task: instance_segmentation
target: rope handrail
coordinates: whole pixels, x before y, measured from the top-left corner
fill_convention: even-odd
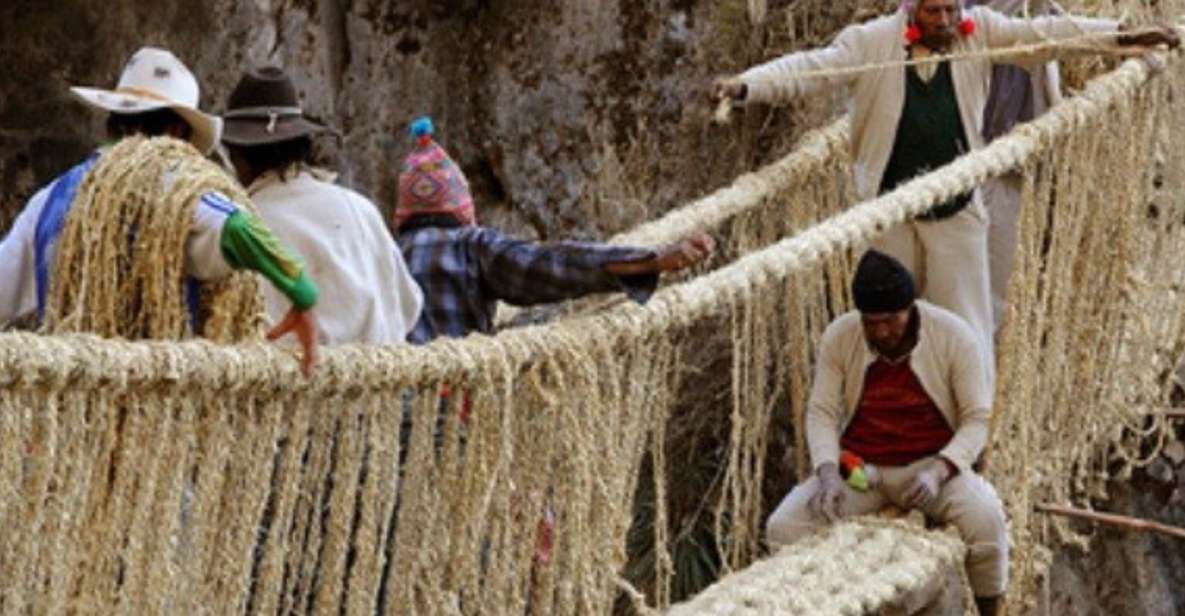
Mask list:
[[[725,221],[741,214],[764,206],[764,199],[776,186],[784,185],[817,172],[837,156],[847,154],[850,124],[848,117],[844,115],[823,128],[810,131],[799,140],[790,153],[779,160],[753,172],[742,175],[726,186],[707,196],[611,238],[610,243],[653,246],[673,242],[694,232],[714,229]]]
[[[932,55],[904,60],[877,62],[833,69],[805,71],[796,72],[793,78],[801,80],[834,78],[893,68],[903,68],[951,61],[982,60],[996,61],[1029,56],[1053,50],[1066,50],[1095,53],[1103,53],[1123,57],[1139,56],[1149,52],[1144,48],[1133,48],[1115,47],[1112,43],[1118,34],[1137,36],[1160,31],[1152,29],[1143,29],[1124,32],[1087,32],[1073,37],[1045,40],[1035,43],[964,52],[937,53]]]
[[[440,380],[461,377],[474,363],[493,355],[516,362],[528,362],[542,341],[562,330],[581,343],[589,343],[624,323],[643,321],[651,332],[658,333],[713,313],[714,305],[750,285],[811,266],[842,249],[859,245],[876,233],[1011,170],[1050,146],[1054,137],[1067,134],[1139,87],[1152,74],[1143,60],[1128,60],[1115,70],[1091,81],[1082,93],[1061,103],[1039,118],[940,169],[914,179],[891,192],[858,205],[807,230],[686,283],[661,289],[647,305],[617,304],[606,313],[506,330],[494,336],[474,335],[458,340],[444,340],[421,346],[366,347],[350,345],[325,350],[319,376],[297,387],[324,388],[348,373],[354,382]],[[221,346],[202,341],[175,343],[108,341],[85,335],[44,337],[25,333],[0,333],[0,376],[29,386],[43,380],[105,383],[178,383],[191,380],[208,382],[235,382],[248,386],[272,382],[278,373],[297,383],[294,364],[273,361],[284,353],[264,344]],[[752,206],[761,193],[734,196],[730,190],[719,200],[729,207]],[[816,136],[812,144],[824,148],[844,129],[840,121]],[[87,359],[102,351],[109,361],[93,363]],[[750,175],[745,181],[766,185]],[[653,235],[645,226],[638,235]],[[623,319],[611,326],[612,316]]]

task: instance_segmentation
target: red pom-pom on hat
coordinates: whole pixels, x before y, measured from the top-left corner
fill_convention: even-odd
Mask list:
[[[959,23],[958,28],[959,32],[965,37],[969,37],[975,33],[977,27],[975,21],[971,18],[965,18]]]
[[[922,30],[916,25],[911,23],[906,30],[905,35],[906,41],[911,44],[917,44],[922,38]]]

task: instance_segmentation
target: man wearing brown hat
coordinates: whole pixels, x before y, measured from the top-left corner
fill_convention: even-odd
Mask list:
[[[387,344],[402,342],[419,317],[423,297],[376,207],[362,195],[334,184],[332,174],[311,166],[312,137],[327,128],[306,118],[300,106],[295,88],[289,77],[279,68],[267,67],[245,73],[229,98],[222,138],[241,182],[245,185],[263,220],[286,242],[295,247],[316,274],[323,296],[318,308],[318,338],[323,344],[360,343]],[[275,320],[283,316],[283,298],[270,289],[265,295],[270,315]]]
[[[318,290],[301,263],[244,209],[220,192],[205,192],[194,206],[193,221],[186,246],[186,266],[191,297],[197,297],[200,283],[219,281],[236,269],[250,269],[263,275],[284,298],[285,317],[269,338],[295,331],[303,348],[305,372],[311,370],[317,356],[311,307],[317,302]],[[114,90],[78,87],[70,89],[83,103],[108,112],[107,129],[109,139],[118,140],[126,136],[173,137],[190,142],[203,155],[208,154],[218,139],[222,120],[198,110],[199,90],[196,78],[181,61],[165,49],[146,47],[131,55]],[[0,244],[0,325],[44,314],[54,269],[55,249],[84,179],[106,151],[104,147],[36,193]],[[201,329],[194,300],[189,307],[195,332]],[[167,185],[169,178],[160,178]]]
[[[956,525],[968,546],[967,571],[981,614],[996,614],[1008,580],[1008,538],[1003,507],[992,486],[971,467],[986,445],[992,395],[976,334],[966,321],[949,311],[917,299],[913,277],[898,260],[872,249],[860,261],[851,287],[857,310],[840,316],[826,328],[820,343],[814,383],[809,398],[805,429],[814,475],[789,493],[766,522],[767,541],[773,548],[791,544],[822,525],[850,516],[876,512],[888,505],[921,510],[930,518]]]

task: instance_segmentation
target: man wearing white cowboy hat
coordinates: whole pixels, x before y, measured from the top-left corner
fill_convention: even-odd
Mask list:
[[[222,123],[220,118],[198,110],[199,87],[195,76],[173,54],[164,49],[145,47],[134,53],[125,66],[116,88],[111,90],[88,87],[72,87],[71,92],[85,103],[109,112],[115,116],[133,116],[167,109],[179,116],[189,128],[189,135],[171,135],[189,141],[204,154],[208,154],[217,142]]]
[[[842,30],[829,47],[793,53],[753,68],[736,77],[717,80],[712,89],[713,99],[775,104],[808,95],[847,87],[850,94],[851,144],[858,197],[864,201],[891,190],[918,175],[947,164],[962,153],[983,147],[982,126],[994,61],[1037,66],[1070,47],[1051,47],[1041,52],[996,59],[974,54],[986,50],[1087,36],[1096,46],[1179,44],[1177,33],[1165,27],[1140,34],[1121,35],[1116,21],[1063,16],[1026,19],[1007,17],[984,6],[965,9],[961,0],[902,0],[898,12]],[[965,318],[979,335],[987,365],[994,368],[992,308],[989,287],[987,240],[988,218],[979,189],[938,205],[915,219],[892,228],[872,242],[875,247],[902,261],[918,280],[923,297]],[[948,53],[967,54],[971,57],[906,67],[905,61]]]
[[[322,344],[351,343],[390,344],[403,342],[419,317],[423,296],[374,203],[352,190],[335,185],[332,174],[310,166],[311,137],[327,129],[303,116],[293,82],[279,68],[265,67],[245,73],[229,98],[222,138],[241,182],[245,185],[261,217],[280,238],[298,250],[316,276],[323,295],[318,307],[318,337]],[[271,289],[264,289],[269,313],[274,320],[282,318],[286,307],[283,296]]]
[[[316,360],[315,322],[311,309],[317,300],[318,289],[299,263],[252,216],[220,192],[207,192],[196,206],[186,253],[187,273],[198,282],[216,281],[230,274],[233,269],[248,269],[258,272],[286,294],[292,305],[288,318],[268,335],[271,339],[294,331],[303,348],[306,375]],[[135,134],[151,137],[168,136],[189,141],[205,155],[212,149],[221,130],[221,120],[198,110],[199,88],[194,75],[170,51],[146,46],[135,53],[126,65],[115,90],[74,87],[72,92],[85,103],[109,112],[106,129],[111,140]],[[30,200],[0,245],[0,324],[43,314],[54,265],[55,246],[83,179],[104,153],[103,148],[40,190]]]

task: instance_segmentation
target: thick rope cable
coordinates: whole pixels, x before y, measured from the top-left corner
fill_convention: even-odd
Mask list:
[[[923,591],[944,574],[960,566],[966,551],[961,541],[951,535],[925,531],[913,523],[868,519],[844,522],[809,537],[748,568],[725,577],[693,599],[673,607],[667,613],[672,616],[711,615],[778,614],[812,616],[852,616],[872,613],[901,604],[912,594]]]
[[[1044,40],[1036,43],[978,50],[936,54],[904,60],[885,61],[831,69],[800,71],[794,73],[794,80],[828,79],[838,77],[844,77],[889,69],[938,64],[949,61],[954,62],[973,60],[992,60],[996,61],[1037,55],[1043,52],[1067,50],[1075,52],[1112,55],[1123,57],[1141,56],[1149,52],[1145,48],[1116,47],[1113,42],[1117,35],[1134,36],[1156,32],[1160,30],[1142,29],[1121,32],[1103,33],[1088,32],[1070,37]]]
[[[45,315],[46,333],[84,332],[135,339],[182,339],[200,333],[213,340],[231,342],[260,336],[262,307],[254,277],[234,273],[221,283],[205,285],[199,315],[191,315],[187,307],[186,245],[198,202],[205,194],[217,191],[244,205],[251,203],[242,188],[221,169],[203,158],[191,145],[173,138],[125,138],[104,153],[81,185],[57,245]],[[205,321],[202,333],[192,331],[195,321]]]
[[[654,246],[670,243],[697,231],[718,229],[724,221],[767,206],[766,196],[794,186],[805,186],[846,155],[849,147],[849,123],[845,115],[824,128],[812,131],[805,135],[785,157],[757,171],[738,176],[730,185],[694,202],[610,239],[613,244]]]

